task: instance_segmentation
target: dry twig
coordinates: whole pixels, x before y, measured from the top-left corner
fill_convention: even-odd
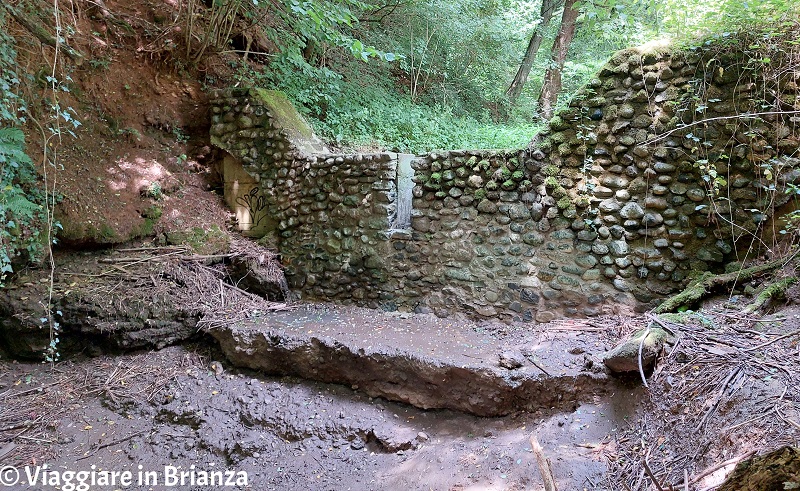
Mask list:
[[[536,459],[539,470],[544,482],[545,491],[557,491],[557,488],[552,470],[552,466],[550,460],[545,456],[542,448],[535,435],[530,435],[530,442],[532,446],[532,450]]]

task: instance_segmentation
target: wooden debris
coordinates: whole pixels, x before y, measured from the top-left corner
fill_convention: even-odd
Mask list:
[[[3,393],[3,402],[0,406],[0,442],[4,442],[0,448],[0,461],[9,465],[24,465],[34,458],[49,458],[47,445],[54,441],[53,433],[62,414],[85,397],[105,397],[110,403],[119,404],[129,401],[151,401],[162,395],[170,383],[180,374],[185,373],[186,368],[205,365],[202,357],[195,355],[185,357],[180,364],[165,364],[157,354],[147,353],[120,357],[95,359],[88,369],[79,369],[69,361],[58,363],[53,374],[54,382],[18,391],[15,387]],[[138,435],[132,434],[113,442],[97,447],[94,451],[126,441]],[[31,414],[40,415],[32,419]]]
[[[552,466],[550,460],[545,456],[542,448],[535,435],[530,435],[530,442],[532,446],[532,450],[536,459],[544,484],[545,491],[557,491],[557,488],[554,476],[552,470]]]
[[[627,489],[631,491],[651,491],[660,486],[665,490],[700,491],[709,475],[722,469],[732,469],[734,465],[758,452],[766,453],[786,445],[796,445],[796,430],[800,428],[800,405],[796,388],[800,386],[800,358],[798,354],[799,321],[794,316],[769,320],[735,314],[742,311],[718,308],[665,316],[648,316],[652,324],[669,330],[677,340],[650,376],[650,396],[643,403],[640,419],[616,435],[615,446],[604,452],[609,466],[609,473],[604,484],[594,489]],[[663,444],[665,440],[677,437],[685,441]]]
[[[716,275],[708,272],[703,273],[700,277],[690,282],[688,286],[681,292],[665,301],[654,310],[655,313],[663,313],[672,312],[683,306],[690,306],[706,296],[712,289],[738,282],[745,281],[782,267],[793,260],[794,256],[787,258],[783,257],[770,262],[749,268],[729,273]]]

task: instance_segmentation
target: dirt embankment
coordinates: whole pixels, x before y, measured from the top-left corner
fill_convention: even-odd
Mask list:
[[[178,21],[178,5],[144,0],[125,2],[111,0],[107,2],[82,1],[70,2],[72,11],[62,4],[61,19],[67,44],[84,55],[80,61],[63,55],[56,57],[52,47],[42,43],[27,29],[10,18],[6,21],[17,45],[21,97],[28,101],[29,123],[25,129],[28,151],[43,174],[45,156],[48,162],[48,183],[60,200],[56,208],[56,218],[60,223],[59,240],[63,245],[85,248],[105,247],[139,238],[162,237],[166,233],[216,226],[224,231],[231,217],[214,191],[220,185],[214,166],[217,155],[208,142],[209,119],[206,93],[214,84],[231,85],[232,64],[212,51],[202,65],[189,63],[178,45],[183,36]],[[21,14],[39,20],[45,30],[53,30],[52,4],[33,0]],[[69,117],[54,117],[51,102]],[[55,130],[61,134],[56,139],[50,136]],[[47,139],[47,154],[42,152]]]

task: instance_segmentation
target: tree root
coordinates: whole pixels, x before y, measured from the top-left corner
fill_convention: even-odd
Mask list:
[[[682,306],[691,305],[702,299],[714,288],[749,280],[762,274],[780,268],[792,260],[784,257],[771,262],[734,272],[716,275],[712,273],[705,272],[699,277],[691,281],[683,291],[669,298],[653,310],[656,313],[665,313],[675,311]],[[790,285],[786,285],[780,292],[776,291],[764,300],[764,302],[774,294],[785,292]]]
[[[796,276],[790,276],[782,279],[768,286],[760,293],[757,296],[753,303],[749,304],[743,311],[744,314],[751,314],[765,306],[772,299],[784,297],[787,289],[799,281]]]

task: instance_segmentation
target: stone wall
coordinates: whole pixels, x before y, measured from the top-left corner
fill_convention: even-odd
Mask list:
[[[236,212],[245,216],[256,216],[260,227],[254,231],[257,236],[271,235],[270,240],[278,246],[292,289],[305,297],[371,302],[374,306],[382,297],[380,293],[387,286],[388,266],[385,261],[388,248],[388,225],[395,201],[397,156],[391,153],[339,155],[329,154],[311,132],[307,124],[281,93],[256,89],[233,89],[217,93],[212,108],[212,143],[230,153],[225,160],[225,175],[237,175],[236,163],[257,182],[257,186],[242,186],[238,192],[230,185],[226,187],[226,203],[239,203],[251,208],[250,213]]]
[[[397,155],[331,155],[295,139],[300,132],[281,127],[298,119],[293,115],[276,124],[270,98],[255,90],[234,90],[215,94],[212,133],[215,144],[240,159],[246,171],[259,179],[278,247],[293,289],[305,297],[437,313],[442,316],[455,312],[508,319],[545,321],[562,316],[594,316],[619,303],[646,308],[678,289],[693,272],[720,269],[737,258],[737,245],[751,243],[775,206],[789,201],[784,189],[798,177],[798,133],[796,112],[799,74],[793,66],[779,72],[774,87],[766,87],[763,77],[736,54],[631,50],[619,52],[526,149],[515,151],[448,151],[414,157],[412,226],[406,230],[388,230],[397,200]],[[741,113],[776,113],[755,118]]]

